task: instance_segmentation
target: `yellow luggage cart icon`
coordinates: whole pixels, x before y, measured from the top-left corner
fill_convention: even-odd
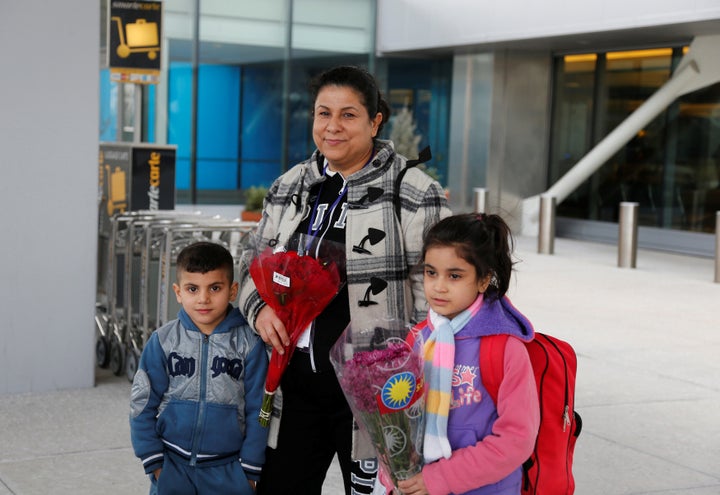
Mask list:
[[[127,24],[123,30],[121,17],[113,16],[111,20],[116,21],[120,42],[116,50],[119,57],[126,58],[132,53],[139,52],[147,52],[149,60],[155,59],[160,48],[157,23],[153,22],[148,22],[144,19],[139,19],[134,23]]]
[[[113,216],[114,212],[125,212],[127,208],[126,175],[125,171],[118,166],[116,166],[115,171],[110,173],[110,165],[105,165],[108,177],[108,187],[107,210],[109,216]]]

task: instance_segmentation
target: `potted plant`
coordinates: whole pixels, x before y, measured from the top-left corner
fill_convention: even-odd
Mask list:
[[[262,217],[263,202],[269,188],[262,186],[252,186],[245,191],[245,204],[244,208],[241,212],[241,219],[245,221],[259,221]]]

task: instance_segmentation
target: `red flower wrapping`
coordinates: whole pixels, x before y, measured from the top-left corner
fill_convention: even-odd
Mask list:
[[[251,261],[249,272],[262,299],[272,308],[283,323],[290,336],[290,344],[282,355],[273,348],[265,386],[265,393],[260,414],[260,423],[267,427],[272,411],[273,397],[296,346],[298,340],[306,328],[325,308],[341,288],[343,283],[337,261],[329,259],[316,259],[309,255],[299,255],[297,251],[274,252],[269,247]]]

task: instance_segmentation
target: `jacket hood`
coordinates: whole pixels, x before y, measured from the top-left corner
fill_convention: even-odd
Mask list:
[[[531,341],[534,337],[535,332],[532,324],[511,302],[507,296],[500,299],[484,299],[477,314],[466,325],[463,329],[458,332],[457,337],[480,337],[490,335],[506,334],[514,336],[525,342]]]
[[[224,320],[220,322],[213,332],[214,333],[223,333],[228,332],[233,328],[247,324],[247,322],[238,309],[228,305],[228,311]],[[200,332],[199,328],[198,328],[183,308],[179,310],[178,317],[185,328],[194,331]]]

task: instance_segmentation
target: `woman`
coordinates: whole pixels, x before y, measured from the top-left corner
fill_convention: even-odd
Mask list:
[[[274,182],[268,193],[257,232],[259,242],[281,245],[297,232],[321,241],[327,240],[345,244],[347,283],[312,325],[298,345],[281,381],[282,396],[276,395],[265,466],[257,489],[260,494],[321,494],[323,481],[333,458],[337,453],[347,493],[371,493],[377,467],[371,445],[353,431],[352,415],[329,361],[329,350],[351,320],[359,324],[388,315],[413,322],[423,319],[427,310],[420,276],[410,277],[411,267],[419,260],[423,235],[433,224],[450,214],[442,187],[418,168],[407,168],[407,159],[394,152],[392,143],[377,138],[389,115],[389,107],[382,97],[374,79],[366,70],[342,65],[321,74],[311,85],[313,108],[313,137],[317,149],[309,159],[293,167]],[[246,273],[238,304],[261,338],[282,353],[290,342],[286,329],[273,310],[262,301]]]

